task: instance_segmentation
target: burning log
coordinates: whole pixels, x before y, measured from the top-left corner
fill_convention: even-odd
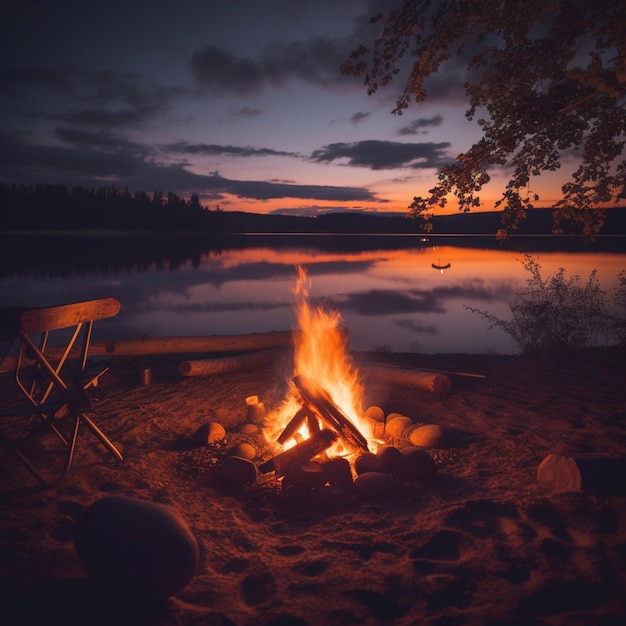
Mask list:
[[[262,473],[268,473],[273,471],[277,476],[283,476],[287,471],[298,468],[331,446],[333,442],[337,439],[337,435],[329,429],[323,429],[318,432],[313,434],[310,438],[279,454],[261,465],[258,470]]]
[[[381,365],[366,365],[361,368],[365,374],[378,380],[385,380],[389,382],[410,387],[416,387],[432,393],[438,396],[445,396],[451,391],[451,383],[450,379],[446,374]]]
[[[354,425],[322,390],[315,392],[309,387],[301,376],[295,376],[293,381],[303,400],[307,404],[318,414],[323,421],[337,432],[339,436],[355,448],[369,451],[367,440]]]
[[[292,418],[278,438],[277,441],[280,445],[284,445],[288,440],[292,438],[299,429],[305,420],[306,418],[308,421],[309,414],[308,409],[304,407],[297,411],[293,418]]]
[[[277,350],[264,350],[258,352],[248,353],[235,356],[201,360],[190,360],[181,362],[179,366],[179,373],[184,376],[208,376],[218,374],[229,373],[249,368],[260,367],[268,364],[277,354]]]

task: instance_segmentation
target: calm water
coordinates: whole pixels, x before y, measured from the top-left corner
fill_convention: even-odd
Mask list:
[[[515,292],[523,290],[530,275],[522,268],[523,252],[502,249],[491,240],[489,249],[479,243],[446,238],[421,241],[419,237],[380,238],[340,236],[321,237],[250,237],[242,241],[208,245],[196,239],[191,242],[142,241],[115,238],[79,239],[13,243],[12,251],[4,254],[0,284],[3,306],[37,306],[111,296],[120,299],[123,308],[116,318],[101,321],[94,329],[94,340],[156,336],[240,334],[295,328],[293,293],[299,264],[308,271],[310,300],[328,310],[338,310],[350,336],[351,350],[387,349],[400,352],[424,352],[513,353],[511,340],[499,330],[488,330],[488,323],[479,315],[465,310],[465,304],[504,318],[510,318],[508,304]],[[530,252],[542,266],[546,278],[562,267],[585,280],[594,268],[608,293],[616,286],[618,273],[626,268],[626,253],[612,245],[610,252],[580,245],[576,251],[549,251],[544,243],[541,251]]]

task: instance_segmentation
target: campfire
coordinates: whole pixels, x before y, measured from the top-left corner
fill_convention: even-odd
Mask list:
[[[335,459],[344,459],[347,464],[359,454],[375,451],[381,442],[375,440],[370,423],[365,419],[361,405],[363,394],[362,381],[347,352],[346,334],[340,326],[341,318],[337,311],[328,312],[320,307],[313,308],[309,302],[307,274],[303,268],[298,268],[299,276],[294,292],[296,299],[296,309],[300,332],[295,335],[294,375],[289,382],[289,393],[279,409],[267,415],[264,432],[268,441],[275,442],[280,452],[258,468],[263,473],[273,472],[279,477],[301,468],[312,460],[323,464]]]
[[[347,350],[348,336],[338,311],[328,311],[310,304],[306,270],[298,267],[298,279],[294,288],[295,308],[299,329],[289,335],[289,346],[294,348],[294,369],[287,379],[288,390],[278,407],[269,409],[256,395],[246,398],[249,432],[256,432],[262,424],[263,448],[270,448],[271,457],[258,465],[253,462],[257,451],[248,443],[235,446],[221,462],[217,475],[224,484],[237,488],[256,484],[259,473],[280,480],[283,490],[299,487],[307,491],[327,486],[351,490],[367,498],[388,498],[398,491],[401,482],[428,480],[438,472],[435,462],[426,449],[446,447],[447,432],[436,424],[415,424],[411,417],[398,413],[386,413],[376,405],[363,410],[364,380],[373,377],[380,383],[407,386],[442,398],[450,391],[450,378],[443,372],[397,367],[392,365],[363,363],[363,378]],[[178,370],[185,376],[213,375],[247,366],[260,366],[275,353],[264,349],[242,356],[183,362]],[[192,436],[191,445],[204,445],[224,439],[225,431],[222,425],[210,421]],[[285,348],[284,333],[270,337],[271,333],[254,337],[254,347],[267,349],[266,340]]]

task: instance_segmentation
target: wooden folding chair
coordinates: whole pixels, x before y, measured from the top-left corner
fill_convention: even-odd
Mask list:
[[[86,367],[94,321],[115,316],[120,310],[119,300],[112,298],[101,299],[41,308],[22,308],[0,309],[0,337],[17,339],[19,343],[14,369],[14,380],[25,402],[17,406],[3,408],[0,412],[0,426],[4,418],[11,418],[13,427],[10,436],[0,430],[0,441],[12,455],[19,459],[35,478],[45,485],[48,481],[25,450],[26,443],[42,432],[52,432],[65,448],[63,477],[70,471],[76,445],[79,428],[82,423],[116,460],[123,461],[122,455],[87,413],[92,407],[86,391],[89,387],[97,385],[100,377],[108,367],[90,373]],[[62,340],[62,346],[50,346],[50,334],[54,331],[62,331],[54,334]],[[68,437],[63,430],[60,423],[70,418],[73,423]],[[22,424],[15,433],[15,418]]]

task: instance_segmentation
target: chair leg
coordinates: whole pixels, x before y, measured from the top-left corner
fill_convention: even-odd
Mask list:
[[[86,413],[80,413],[80,418],[92,432],[100,442],[104,445],[114,458],[121,462],[123,460],[123,456],[115,446],[91,419]]]
[[[80,424],[80,418],[79,414],[73,415],[74,421],[71,436],[68,442],[68,450],[64,469],[63,476],[65,476],[69,473],[71,466],[76,445],[77,437]]]
[[[74,416],[74,422],[71,436],[68,445],[68,450],[66,458],[65,468],[62,476],[65,476],[69,473],[73,459],[79,428],[82,421],[92,433],[105,447],[116,460],[123,461],[123,456],[115,446],[98,427],[86,413],[76,413]]]

